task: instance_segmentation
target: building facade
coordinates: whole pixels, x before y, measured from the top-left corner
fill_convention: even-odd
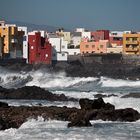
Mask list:
[[[82,41],[87,41],[91,40],[91,32],[85,31],[86,32],[82,32]]]
[[[109,47],[109,41],[107,40],[101,40],[97,42],[91,41],[93,42],[81,42],[80,47],[80,53],[83,54],[87,54],[89,53],[92,54],[90,53],[95,54],[106,54],[107,52],[107,47]]]
[[[109,30],[98,30],[94,32],[91,32],[91,39],[94,41],[105,40],[109,40]]]
[[[123,47],[122,46],[119,46],[115,47],[108,47],[107,50],[108,55],[109,54],[114,54],[112,53],[117,54],[122,54],[123,52]]]
[[[23,58],[26,59],[27,64],[28,62],[28,36],[27,27],[18,27],[18,31],[23,31],[24,32],[23,41],[23,47],[22,45],[23,51]]]
[[[140,55],[140,34],[136,33],[126,33],[128,34],[123,34],[123,53],[126,54],[136,54]]]
[[[111,33],[110,31],[109,39],[112,46],[113,47],[122,46],[123,44],[123,32],[119,31],[112,31]]]
[[[51,64],[52,60],[52,49],[51,45],[47,39],[42,37],[41,38],[41,33],[39,32],[30,32],[29,34],[28,32],[28,36],[29,52],[29,63],[32,64]]]
[[[24,32],[22,31],[18,31],[18,29],[16,25],[5,24],[4,26],[0,26],[0,34],[2,38],[3,36],[3,48],[2,53],[3,51],[3,57],[18,58],[22,58],[23,54],[22,56],[23,52],[23,47],[22,49],[23,40]]]
[[[2,58],[2,57],[3,52],[2,54],[3,47],[3,39],[0,35],[0,58]]]
[[[68,57],[67,59],[68,54],[67,51],[67,46],[68,42],[63,40],[63,37],[59,37],[55,35],[50,34],[49,37],[49,42],[51,43],[52,47],[52,60],[55,61],[67,61]]]

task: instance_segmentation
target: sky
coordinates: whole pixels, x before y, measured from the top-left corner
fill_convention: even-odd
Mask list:
[[[78,27],[84,27],[87,29],[94,30],[99,29],[122,30],[133,30],[140,31],[140,0],[0,0],[0,20],[15,21],[25,22],[30,23],[41,25],[49,25],[59,27],[63,27],[68,29],[72,29]]]

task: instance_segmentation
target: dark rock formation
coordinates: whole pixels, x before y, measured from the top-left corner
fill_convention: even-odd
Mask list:
[[[26,99],[31,100],[29,99],[36,100],[42,100],[57,101],[77,101],[77,100],[73,98],[67,97],[63,94],[57,95],[58,94],[53,94],[47,90],[41,88],[36,86],[34,86],[28,87],[30,86],[26,86],[21,88],[15,89],[7,89],[0,87],[0,99]]]
[[[112,96],[115,97],[119,97],[117,95],[113,94],[109,95],[97,94],[93,96],[96,98],[101,98],[112,97]]]
[[[130,93],[128,94],[121,97],[122,98],[140,98],[140,93]]]
[[[78,112],[80,111],[73,113],[69,116],[69,118],[71,122],[69,124],[68,122],[68,127],[88,127],[93,125],[91,124],[89,118],[85,116],[85,112],[83,111]]]
[[[8,107],[8,104],[4,102],[0,102],[0,107]]]
[[[110,110],[115,109],[115,106],[109,103],[105,103],[102,98],[99,98],[94,100],[84,99],[80,99],[79,102],[81,109],[87,110],[96,109],[104,109],[108,110],[112,109]]]
[[[46,107],[41,106],[31,107],[23,106],[17,107],[13,107],[13,106],[5,108],[6,107],[0,107],[0,130],[2,130],[10,128],[19,128],[28,118],[32,118],[37,119],[38,116],[42,116],[45,119],[55,119],[65,121],[70,121],[70,122],[67,127],[74,127],[72,126],[78,127],[91,126],[90,120],[96,120],[101,119],[105,121],[122,121],[126,122],[127,121],[131,122],[140,119],[140,115],[139,112],[131,108],[121,109],[114,109],[114,106],[108,103],[104,103],[104,101],[100,98],[95,100],[82,99],[79,101],[81,106],[82,106],[82,109],[63,107],[58,107],[54,106]],[[88,106],[87,108],[84,106]]]

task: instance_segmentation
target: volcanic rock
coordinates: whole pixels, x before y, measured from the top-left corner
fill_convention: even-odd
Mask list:
[[[109,95],[97,94],[93,96],[96,98],[101,98],[110,97],[114,96],[112,97],[119,97],[117,95],[113,94]]]
[[[102,98],[94,99],[96,100],[91,100],[84,98],[85,99],[80,99],[79,102],[81,109],[87,110],[96,109],[107,109],[105,110],[115,109],[115,106],[109,103],[105,103]]]
[[[121,97],[122,98],[140,98],[140,93],[130,93],[128,94]]]
[[[36,86],[26,86],[21,88],[15,89],[6,89],[2,88],[0,91],[0,99],[26,99],[31,100],[29,99],[38,100],[42,100],[57,101],[77,101],[77,100],[73,98],[67,97],[63,94],[57,95],[58,94],[53,94],[47,90],[41,88]]]
[[[0,102],[0,107],[8,107],[8,103],[2,102]]]

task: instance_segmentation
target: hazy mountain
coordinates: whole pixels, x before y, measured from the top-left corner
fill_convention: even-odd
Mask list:
[[[27,26],[28,27],[28,31],[37,30],[44,30],[49,32],[53,32],[57,30],[59,30],[57,29],[61,27],[57,27],[48,25],[40,25],[29,23],[17,21],[6,21],[6,23],[11,24],[16,24],[18,26]]]

